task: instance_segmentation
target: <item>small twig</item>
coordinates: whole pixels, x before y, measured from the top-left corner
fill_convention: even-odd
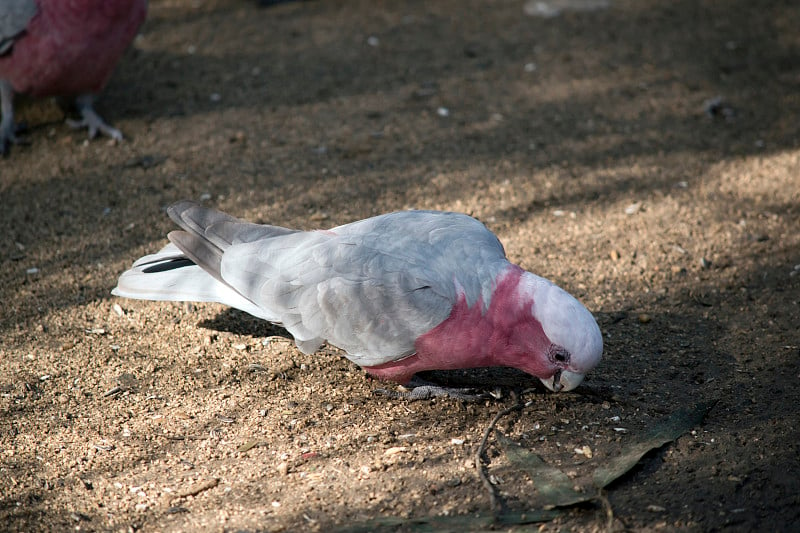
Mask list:
[[[486,450],[489,437],[499,420],[508,414],[525,406],[518,398],[516,404],[497,413],[486,429],[475,455],[474,462],[480,479],[489,494],[490,503],[492,510],[496,516],[502,512],[503,508],[503,502],[499,498],[494,486],[489,479],[484,469],[482,457]]]
[[[183,440],[203,440],[207,437],[202,436],[190,435],[180,435],[160,434],[155,434],[156,436],[160,436],[170,440],[182,441]]]
[[[170,496],[169,500],[182,499],[191,496],[195,496],[204,491],[208,490],[217,486],[220,480],[219,478],[213,478],[209,480],[198,484],[192,487],[185,489]]]
[[[595,499],[600,503],[605,513],[606,519],[605,531],[611,532],[614,524],[614,514],[613,509],[604,491],[600,489]]]

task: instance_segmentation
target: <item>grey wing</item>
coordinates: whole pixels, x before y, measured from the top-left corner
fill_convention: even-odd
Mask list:
[[[0,4],[0,56],[9,52],[13,45],[15,38],[24,31],[33,17],[37,12],[37,6],[34,0],[3,0]]]
[[[351,360],[362,366],[375,366],[413,354],[416,339],[447,318],[457,300],[460,287],[473,302],[481,297],[505,258],[500,241],[472,218],[435,218],[442,214],[411,212],[385,215],[325,232],[301,232],[259,242],[244,243],[227,248],[223,257],[220,270],[223,280],[257,305],[280,317],[280,321],[294,336],[301,350],[311,353],[325,340],[345,350]],[[494,265],[492,273],[484,272],[484,263]],[[478,226],[452,224],[467,220]]]

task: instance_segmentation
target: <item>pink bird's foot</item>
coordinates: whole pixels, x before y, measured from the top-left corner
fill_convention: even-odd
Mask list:
[[[89,138],[94,139],[99,132],[116,141],[124,140],[121,132],[106,123],[93,108],[94,97],[91,95],[80,95],[76,100],[76,105],[82,117],[80,120],[75,120],[69,119],[65,122],[73,129],[78,129],[87,128]]]
[[[444,397],[466,401],[476,401],[489,397],[488,393],[475,393],[473,388],[453,388],[441,386],[424,380],[415,376],[405,387],[407,391],[400,391],[384,389],[374,389],[374,393],[394,398],[399,398],[413,401],[418,400],[425,400],[440,397]]]

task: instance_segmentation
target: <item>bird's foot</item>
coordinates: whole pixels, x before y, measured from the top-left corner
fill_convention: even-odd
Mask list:
[[[90,95],[82,95],[76,99],[76,103],[78,110],[81,114],[82,118],[78,120],[67,119],[67,123],[71,128],[76,129],[88,128],[88,137],[93,140],[99,132],[114,140],[119,141],[123,140],[123,135],[119,130],[112,127],[105,122],[93,108],[93,97]]]
[[[488,397],[488,393],[475,393],[475,390],[470,388],[453,388],[441,386],[421,379],[416,376],[401,390],[376,389],[372,392],[393,398],[398,398],[410,400],[425,400],[440,397],[444,397],[466,401],[477,401]]]
[[[28,144],[27,140],[17,135],[18,131],[24,131],[24,128],[20,128],[11,121],[6,124],[5,119],[0,125],[0,156],[6,155],[8,152],[11,145],[23,145]]]

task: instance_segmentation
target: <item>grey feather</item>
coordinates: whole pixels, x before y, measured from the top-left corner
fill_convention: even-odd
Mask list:
[[[463,214],[420,211],[394,212],[323,231],[298,231],[275,226],[251,224],[186,201],[169,208],[168,213],[185,231],[170,233],[170,240],[209,275],[196,281],[221,285],[213,291],[203,287],[201,294],[219,294],[218,300],[283,325],[294,336],[299,349],[310,354],[325,340],[345,350],[351,360],[362,366],[375,366],[413,354],[415,340],[446,319],[462,293],[470,306],[480,300],[488,307],[497,273],[508,266],[503,249],[497,238],[477,220]],[[122,275],[117,294],[127,294]],[[175,262],[175,256],[165,252],[161,258]],[[129,277],[144,287],[148,282]],[[155,276],[148,284],[159,284]]]
[[[10,52],[17,37],[24,32],[30,21],[35,15],[38,9],[34,0],[2,0],[0,3],[0,56]]]

